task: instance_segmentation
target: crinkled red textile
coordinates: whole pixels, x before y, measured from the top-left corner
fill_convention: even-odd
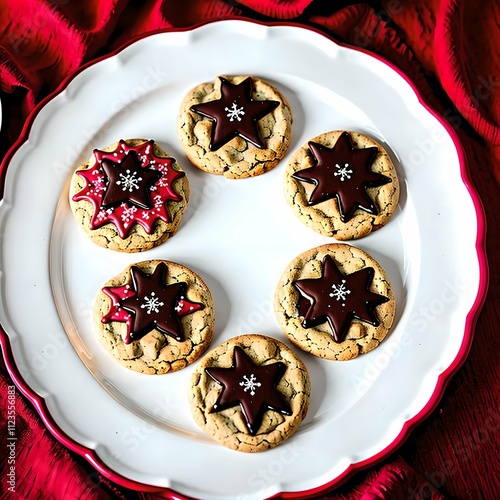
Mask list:
[[[409,76],[427,101],[450,122],[460,135],[470,162],[478,168],[490,170],[500,181],[500,34],[498,26],[500,3],[469,0],[384,0],[375,8],[367,4],[329,0],[186,0],[180,2],[169,0],[128,1],[124,0],[2,0],[0,7],[0,94],[3,110],[3,121],[0,137],[0,155],[4,155],[18,137],[29,113],[41,100],[84,63],[110,52],[132,38],[154,30],[189,26],[229,16],[244,16],[261,20],[287,20],[320,28],[342,42],[358,46],[383,56]],[[153,498],[153,495],[138,495],[112,484],[92,469],[83,459],[64,449],[43,426],[38,416],[17,392],[16,400],[18,475],[15,495],[5,491],[5,478],[8,471],[8,448],[0,446],[0,469],[2,498],[106,499],[111,498]],[[394,459],[357,477],[357,481],[328,496],[332,498],[377,499],[408,498],[408,491],[417,491],[411,498],[442,498],[439,493],[401,459]],[[0,376],[0,434],[3,443],[7,432],[8,387],[12,385],[7,376]],[[482,139],[486,147],[479,149],[470,136]],[[421,484],[428,484],[428,489],[414,489]]]

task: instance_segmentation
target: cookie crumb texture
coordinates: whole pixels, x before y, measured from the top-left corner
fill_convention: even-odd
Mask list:
[[[275,447],[289,437],[296,431],[307,412],[310,396],[310,380],[306,367],[296,354],[283,343],[275,339],[257,334],[244,334],[233,338],[214,348],[202,358],[192,376],[189,392],[189,397],[193,416],[197,424],[208,434],[228,448],[244,452],[259,452]],[[236,346],[241,347],[246,355],[257,365],[263,366],[279,362],[286,364],[286,369],[276,388],[280,392],[291,409],[290,415],[284,415],[276,411],[268,410],[263,414],[262,422],[255,435],[250,435],[240,403],[219,412],[211,411],[223,388],[206,373],[205,368],[232,368],[234,350]]]
[[[378,212],[375,216],[358,207],[351,219],[343,222],[336,196],[314,205],[307,204],[315,187],[314,184],[301,181],[293,177],[294,174],[314,166],[316,162],[309,146],[310,142],[318,144],[327,148],[333,148],[339,138],[345,131],[338,130],[321,134],[313,138],[294,152],[286,168],[284,179],[284,186],[285,198],[300,221],[319,234],[343,241],[361,238],[382,227],[389,221],[399,202],[400,186],[395,168],[385,149],[374,140],[362,134],[354,132],[347,132],[353,147],[357,149],[372,148],[377,148],[378,152],[371,165],[371,170],[377,174],[381,174],[389,178],[390,182],[380,186],[366,188],[366,193],[373,202]],[[350,177],[341,175],[340,167],[335,178],[336,183],[349,182]]]
[[[187,284],[185,298],[191,302],[202,304],[203,308],[179,318],[185,340],[180,342],[154,328],[143,337],[126,344],[127,328],[124,322],[112,321],[104,324],[101,319],[108,314],[112,305],[110,297],[101,290],[97,296],[94,308],[94,324],[102,345],[116,360],[126,367],[134,371],[146,374],[163,374],[180,370],[197,360],[208,348],[213,335],[215,316],[212,296],[207,286],[199,276],[185,266],[173,262],[158,260],[148,260],[127,267],[122,273],[108,281],[103,287],[120,287],[132,283],[130,269],[135,266],[145,273],[152,274],[160,263],[165,263],[168,270],[166,275],[165,284],[170,285],[183,282]]]
[[[258,120],[258,129],[265,145],[262,149],[258,147],[239,136],[233,138],[216,150],[210,150],[212,134],[213,121],[191,110],[192,106],[216,100],[221,98],[221,79],[201,84],[189,91],[182,102],[178,118],[178,136],[187,157],[193,165],[206,172],[219,175],[223,175],[228,178],[237,179],[260,175],[270,170],[278,164],[289,148],[292,130],[292,112],[287,100],[279,91],[268,83],[256,77],[252,77],[253,83],[252,99],[261,101],[266,100],[278,101],[279,105],[265,116]],[[249,77],[245,76],[224,76],[230,84],[239,84]]]
[[[320,246],[307,251],[295,258],[288,266],[281,278],[276,290],[274,303],[277,319],[282,329],[292,343],[301,349],[320,358],[340,361],[349,360],[375,349],[382,342],[389,332],[393,323],[396,309],[396,300],[388,277],[385,271],[372,257],[362,250],[348,244],[335,243]],[[304,328],[303,319],[298,312],[299,293],[293,283],[299,280],[306,279],[316,279],[322,277],[322,266],[325,255],[330,255],[342,273],[347,274],[353,273],[367,267],[373,268],[374,272],[370,290],[390,299],[375,308],[375,313],[380,325],[374,326],[364,321],[353,319],[345,339],[339,343],[335,342],[329,325],[327,321],[314,327]]]
[[[99,196],[95,197],[94,193],[104,192],[107,177],[102,168],[102,161],[98,177],[102,179],[92,187],[84,177],[97,166],[96,153],[75,171],[71,179],[69,200],[72,212],[88,237],[99,246],[113,250],[132,253],[148,250],[164,242],[175,234],[180,224],[183,213],[186,209],[190,193],[188,180],[180,165],[155,142],[142,139],[126,139],[96,152],[110,157],[109,153],[117,153],[119,159],[123,154],[122,143],[131,148],[139,148],[138,153],[139,160],[144,166],[147,162],[152,161],[151,169],[161,173],[158,179],[151,183],[150,189],[151,207],[146,208],[132,202],[116,203],[113,216],[113,207],[103,206]],[[121,184],[124,194],[130,193],[135,186],[137,176],[133,176],[128,178],[129,184]],[[148,142],[152,147],[147,157],[142,152],[142,145],[147,149]],[[140,218],[146,227],[151,226],[149,231],[138,222]],[[167,193],[163,196],[157,194],[160,190]],[[92,197],[96,200],[94,204],[88,200]],[[159,160],[166,159],[164,166]],[[116,216],[116,223],[110,220]],[[128,181],[122,177],[121,182]]]

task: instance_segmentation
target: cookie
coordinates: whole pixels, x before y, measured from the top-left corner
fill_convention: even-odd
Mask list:
[[[307,226],[324,236],[333,237],[341,241],[361,238],[385,225],[393,214],[399,201],[399,183],[394,165],[383,147],[372,139],[360,133],[341,131],[332,131],[314,137],[293,154],[286,168],[284,180],[285,197],[297,217]]]
[[[233,338],[214,348],[202,358],[192,376],[189,391],[189,398],[194,419],[203,430],[217,441],[229,448],[244,452],[259,452],[275,447],[294,433],[305,416],[308,408],[310,395],[310,380],[306,367],[293,351],[281,342],[275,339],[257,334],[245,334]]]
[[[161,260],[148,260],[131,265],[120,274],[107,282],[98,294],[94,309],[94,323],[102,345],[123,365],[132,370],[147,374],[161,374],[180,370],[199,358],[208,347],[213,336],[214,322],[214,312],[212,296],[208,288],[199,276],[182,264]]]
[[[263,174],[277,165],[289,148],[292,128],[292,113],[286,98],[273,86],[259,78],[247,76],[219,76],[215,82],[202,83],[188,92],[181,104],[178,119],[178,136],[187,157],[197,168],[209,173],[223,175],[228,178],[237,179]]]
[[[281,278],[276,290],[274,304],[278,322],[290,341],[301,349],[316,356],[332,360],[348,360],[370,351],[378,346],[388,334],[393,323],[396,307],[395,297],[388,276],[382,267],[366,252],[348,244],[335,243],[320,246],[309,250],[296,257],[288,266]]]
[[[188,180],[178,163],[166,153],[152,140],[139,139],[119,140],[121,141],[101,150],[94,150],[91,158],[77,169],[72,176],[70,190],[70,203],[73,214],[91,240],[102,247],[114,250],[128,252],[140,252],[158,245],[175,234],[189,199],[189,185]]]

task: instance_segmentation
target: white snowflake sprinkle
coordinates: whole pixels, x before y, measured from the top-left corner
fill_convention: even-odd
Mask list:
[[[97,219],[99,222],[103,221],[106,217],[112,213],[113,213],[114,208],[110,208],[105,210],[104,209],[100,209],[100,210],[97,214]]]
[[[351,293],[351,291],[345,288],[345,284],[346,280],[342,280],[341,284],[339,285],[333,284],[332,287],[333,292],[329,294],[331,296],[329,297],[334,297],[337,301],[346,299],[347,295]],[[342,304],[343,306],[346,304]]]
[[[245,113],[245,112],[243,107],[238,108],[238,107],[235,100],[232,104],[231,108],[225,107],[225,111],[227,111],[227,116],[231,122],[235,120],[241,121],[241,115],[242,117]]]
[[[340,180],[343,182],[346,179],[350,179],[353,172],[349,167],[349,163],[345,163],[344,166],[338,165],[340,164],[335,164],[335,167],[339,170],[333,174],[335,175],[333,176],[340,176]]]
[[[176,312],[180,312],[181,311],[184,304],[182,300],[180,301],[179,301],[175,308],[174,308]]]
[[[96,179],[95,180],[93,183],[95,193],[98,194],[106,189],[106,188],[103,177],[100,177]]]
[[[106,211],[104,210],[100,210],[98,213],[96,219],[100,222],[105,219],[106,215]]]
[[[144,210],[143,212],[142,210],[142,218],[146,220],[149,220],[150,216],[149,212]]]
[[[244,375],[242,380],[239,385],[243,387],[244,387],[244,392],[250,391],[250,395],[253,396],[255,395],[255,389],[261,386],[261,383],[257,381],[254,374],[251,374],[249,378],[245,375]]]
[[[158,186],[163,187],[169,186],[168,185],[168,181],[167,176],[163,176],[159,179],[158,184]]]
[[[130,192],[139,189],[139,182],[142,181],[142,177],[136,177],[136,172],[131,173],[129,169],[127,169],[125,174],[121,173],[119,175],[120,179],[116,183],[117,185],[122,186],[122,192],[127,190]]]
[[[155,292],[151,292],[151,297],[145,296],[144,298],[144,302],[141,306],[142,309],[146,309],[147,314],[151,314],[153,312],[158,313],[160,309],[164,304],[165,303],[161,302],[155,294]]]
[[[157,163],[155,166],[155,170],[165,173],[168,171],[168,165],[165,163]]]

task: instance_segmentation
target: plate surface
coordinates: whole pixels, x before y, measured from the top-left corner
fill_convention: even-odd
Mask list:
[[[452,132],[421,103],[409,83],[387,64],[363,52],[340,46],[312,30],[288,26],[266,26],[243,21],[220,21],[189,31],[160,33],[140,40],[80,73],[38,112],[25,143],[10,158],[0,212],[2,233],[1,278],[2,343],[11,375],[25,394],[32,399],[52,432],[66,445],[89,459],[101,472],[124,485],[169,488],[186,495],[205,498],[262,498],[282,492],[316,492],[388,454],[438,402],[447,380],[465,359],[472,337],[472,328],[486,289],[486,265],[482,249],[484,225],[480,205],[466,180],[463,153]],[[145,259],[164,258],[188,265],[204,279],[214,295],[217,319],[213,346],[239,333],[258,332],[285,340],[272,311],[274,289],[285,266],[302,251],[332,240],[313,233],[298,221],[284,201],[282,186],[284,165],[294,150],[316,135],[336,128],[363,132],[385,145],[395,162],[402,189],[400,205],[386,227],[353,244],[369,252],[387,271],[396,292],[397,314],[393,331],[379,348],[350,362],[331,362],[300,353],[313,379],[310,411],[298,432],[280,447],[258,455],[239,454],[210,441],[192,421],[186,395],[192,367],[157,378],[130,372],[111,359],[99,344],[92,328],[91,309],[99,287],[129,264]],[[74,168],[91,156],[93,147],[102,148],[121,138],[153,138],[186,169],[193,194],[177,235],[161,246],[142,254],[118,254],[92,244],[73,220],[68,201],[69,179]],[[289,155],[274,170],[256,178],[233,181],[203,173],[188,163],[176,138],[176,117],[181,99],[190,88],[221,74],[250,74],[269,80],[286,95],[294,113],[294,131]]]

